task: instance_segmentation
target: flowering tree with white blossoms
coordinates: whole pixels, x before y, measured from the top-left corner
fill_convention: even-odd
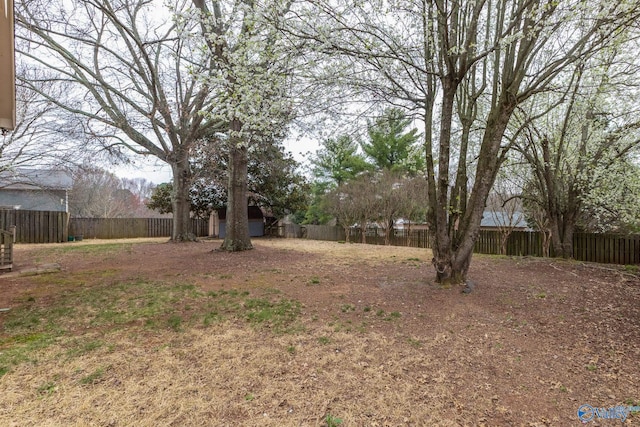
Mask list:
[[[639,181],[637,160],[640,153],[640,108],[637,104],[640,87],[631,77],[640,72],[640,64],[634,54],[638,48],[636,40],[628,39],[622,43],[576,65],[572,73],[567,75],[568,82],[563,92],[552,94],[542,103],[532,103],[522,108],[516,116],[524,124],[516,138],[515,148],[530,166],[530,179],[524,187],[524,196],[529,204],[543,212],[543,221],[551,239],[551,249],[556,256],[573,257],[573,234],[577,226],[582,225],[597,231],[609,231],[614,229],[613,218],[618,225],[636,223],[639,218]],[[558,105],[549,112],[548,105]]]
[[[208,72],[202,76],[206,84],[217,89],[215,107],[206,114],[213,120],[227,122],[226,131],[216,135],[218,142],[226,145],[228,156],[228,190],[225,239],[220,249],[231,251],[240,251],[252,248],[248,229],[247,206],[247,172],[249,152],[260,144],[268,144],[282,135],[293,114],[293,108],[290,94],[291,82],[290,53],[281,42],[281,35],[272,24],[287,15],[289,3],[278,0],[272,0],[261,3],[250,0],[193,0],[196,13],[192,15],[184,15],[180,18],[187,22],[198,21],[200,26],[198,38],[211,58]]]
[[[486,201],[499,168],[510,147],[505,135],[515,111],[524,103],[563,84],[557,79],[566,69],[612,44],[623,29],[635,25],[640,15],[640,3],[636,0],[619,2],[570,0],[566,1],[534,0],[479,1],[409,0],[364,2],[357,0],[299,0],[293,7],[300,18],[282,30],[325,57],[317,69],[325,78],[359,93],[373,102],[383,102],[404,108],[423,123],[427,170],[429,219],[434,229],[433,261],[437,281],[444,284],[465,282]]]

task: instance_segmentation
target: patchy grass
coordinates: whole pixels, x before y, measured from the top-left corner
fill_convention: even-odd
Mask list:
[[[576,425],[578,404],[587,403],[600,407],[638,404],[640,376],[636,368],[640,347],[640,284],[629,268],[611,269],[542,260],[475,256],[469,273],[479,287],[463,299],[456,288],[444,289],[431,282],[430,255],[420,249],[275,239],[256,240],[254,251],[231,254],[211,251],[219,241],[179,245],[118,242],[121,246],[100,243],[94,250],[81,250],[82,241],[58,253],[54,244],[43,256],[63,266],[60,272],[30,277],[15,277],[0,282],[0,307],[12,308],[0,314],[0,424],[5,425],[201,425],[203,421],[219,425],[277,426],[382,425]],[[18,246],[18,256],[24,264],[32,263],[40,247]],[[630,416],[625,424],[636,425],[639,416]]]
[[[273,290],[267,291],[268,297],[253,298],[249,291],[227,290],[206,293],[199,290],[192,284],[184,283],[173,284],[144,280],[116,283],[101,280],[105,278],[99,274],[95,279],[99,283],[85,286],[78,286],[77,276],[66,276],[61,273],[37,277],[36,281],[54,283],[61,291],[50,300],[41,302],[30,296],[19,306],[5,314],[0,345],[0,376],[4,375],[17,365],[28,362],[35,363],[42,351],[53,344],[64,342],[64,356],[68,359],[78,358],[106,346],[113,346],[106,340],[93,338],[89,333],[96,331],[106,334],[122,329],[159,330],[166,329],[177,333],[198,325],[206,326],[234,319],[243,319],[252,325],[271,329],[277,332],[292,332],[296,330],[295,323],[300,313],[300,303],[289,299],[273,298]]]

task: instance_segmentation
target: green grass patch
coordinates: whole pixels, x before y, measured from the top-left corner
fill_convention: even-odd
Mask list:
[[[48,250],[48,254],[53,255],[59,255],[67,253],[77,253],[82,254],[104,256],[104,255],[124,253],[132,253],[133,243],[103,243],[101,244],[67,244],[55,247]]]
[[[174,331],[178,332],[182,330],[182,324],[183,320],[181,316],[177,315],[171,315],[167,320],[167,324],[170,329]]]
[[[100,367],[91,373],[85,376],[80,379],[80,383],[84,385],[92,385],[101,382],[106,372],[107,368]]]
[[[350,312],[351,311],[355,311],[356,307],[354,305],[350,304],[343,304],[341,307],[341,311],[344,313]]]
[[[51,345],[55,340],[55,336],[50,334],[42,333],[32,333],[26,334],[10,336],[0,340],[0,377],[6,374],[15,366],[19,364],[36,360],[37,352]]]
[[[318,338],[318,342],[323,345],[326,345],[330,343],[331,341],[330,337],[322,336]]]
[[[342,419],[331,415],[332,414],[327,414],[324,420],[327,426],[328,427],[336,427],[341,425],[343,421]]]
[[[104,341],[100,340],[84,340],[79,338],[77,339],[73,339],[70,343],[70,348],[66,352],[67,358],[73,358],[82,356],[101,348],[105,345]]]
[[[140,279],[120,283],[100,280],[78,286],[78,277],[57,275],[61,288],[55,296],[46,299],[27,298],[9,312],[3,313],[4,322],[0,331],[0,377],[9,372],[18,364],[37,360],[39,351],[55,342],[63,344],[62,357],[75,358],[105,347],[110,348],[109,332],[124,329],[167,329],[178,332],[191,327],[205,327],[232,319],[241,319],[256,327],[263,327],[278,333],[291,333],[301,330],[296,321],[301,312],[301,303],[284,298],[272,289],[254,296],[247,291],[234,289],[204,293],[192,284],[157,282]],[[98,340],[85,334],[98,329],[104,338]]]
[[[246,317],[250,323],[255,324],[262,325],[272,329],[277,332],[291,332],[290,327],[294,322],[300,313],[301,309],[300,303],[296,301],[284,299],[276,301],[272,301],[265,299],[247,299],[244,304],[246,312]]]
[[[52,381],[53,382],[47,382],[41,385],[37,388],[38,393],[42,395],[46,395],[53,394],[57,389],[57,385],[56,383]]]
[[[392,312],[383,320],[390,321],[395,320],[400,318],[401,317],[401,313],[396,311]]]

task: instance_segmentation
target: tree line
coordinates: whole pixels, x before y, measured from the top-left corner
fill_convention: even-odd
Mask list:
[[[221,247],[226,250],[251,249],[246,216],[248,198],[261,192],[250,190],[251,162],[266,167],[262,159],[295,128],[326,141],[313,164],[337,161],[331,189],[319,174],[311,184],[312,208],[322,195],[328,206],[375,193],[379,206],[368,210],[374,218],[359,217],[355,222],[388,220],[382,212],[383,188],[390,187],[389,198],[407,192],[412,179],[421,184],[420,206],[435,235],[433,265],[438,282],[465,282],[481,220],[492,190],[506,171],[514,179],[506,187],[547,235],[555,253],[571,257],[570,236],[589,217],[594,228],[615,222],[630,229],[638,215],[638,165],[638,36],[639,0],[607,1],[486,0],[474,1],[409,0],[374,2],[347,0],[202,0],[167,2],[144,0],[122,1],[31,0],[16,4],[19,90],[38,97],[26,103],[37,118],[10,136],[18,146],[39,132],[66,147],[76,140],[85,152],[116,156],[135,155],[152,156],[172,166],[171,202],[174,219],[173,241],[189,240],[190,190],[198,179],[199,153],[226,172],[218,174],[216,192],[226,192],[227,236]],[[398,161],[385,134],[368,134],[368,143],[357,147],[375,168],[352,173],[363,165],[340,161],[342,155],[349,159],[349,132],[331,129],[360,127],[376,131],[382,110],[410,120],[420,128],[407,138],[419,137],[417,153]],[[379,183],[374,192],[365,189],[366,184]],[[321,213],[307,212],[308,220]]]

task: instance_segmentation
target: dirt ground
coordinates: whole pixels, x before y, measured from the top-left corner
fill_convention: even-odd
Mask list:
[[[70,290],[56,278],[78,278],[73,287],[91,287],[107,270],[110,283],[137,280],[192,284],[204,292],[225,289],[277,295],[302,303],[298,330],[283,333],[251,327],[240,319],[207,326],[194,325],[177,332],[130,325],[116,329],[94,328],[72,331],[46,348],[36,360],[19,364],[0,378],[0,425],[105,425],[320,426],[582,426],[576,411],[584,403],[596,408],[640,405],[640,283],[637,266],[620,267],[549,259],[474,256],[469,276],[477,285],[471,294],[462,294],[459,288],[444,289],[434,284],[430,253],[421,249],[282,239],[255,239],[255,250],[232,254],[214,251],[221,241],[180,244],[140,240],[109,252],[62,251],[52,254],[42,245],[17,245],[17,272],[0,275],[0,308],[15,308],[28,301],[53,305],[57,294]],[[69,341],[90,336],[112,344],[73,358],[60,357]],[[627,416],[626,421],[595,418],[588,425],[640,425],[640,413]],[[77,381],[80,372],[101,371],[101,380],[89,384]],[[57,263],[61,270],[43,275],[23,274],[50,263]],[[106,242],[84,241],[61,245],[88,245]],[[185,316],[194,306],[177,304]]]

